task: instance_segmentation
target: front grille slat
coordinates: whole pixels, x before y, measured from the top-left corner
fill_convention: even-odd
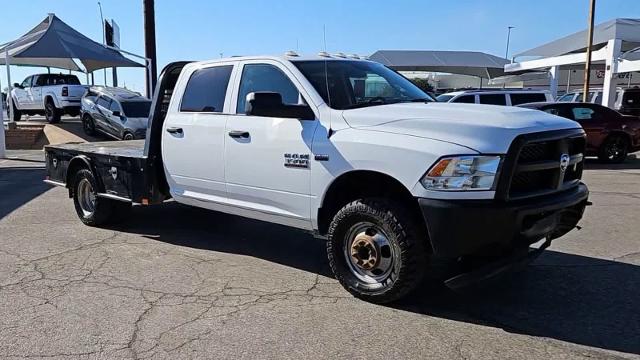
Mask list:
[[[578,184],[582,176],[583,164],[583,156],[586,144],[584,136],[560,137],[551,140],[547,139],[539,141],[533,140],[525,142],[519,149],[513,149],[514,154],[508,154],[508,156],[515,156],[513,171],[508,188],[508,199],[517,199],[545,195],[565,190]],[[566,170],[561,171],[561,158],[565,154],[569,156]]]

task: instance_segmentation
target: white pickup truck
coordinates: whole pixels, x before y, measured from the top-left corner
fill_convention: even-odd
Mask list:
[[[588,203],[588,189],[581,181],[586,136],[578,123],[542,112],[510,107],[438,103],[399,74],[375,62],[326,56],[312,57],[285,56],[281,57],[242,57],[201,62],[170,63],[162,73],[154,97],[146,140],[46,146],[47,183],[67,187],[80,219],[87,225],[98,226],[126,215],[132,204],[157,204],[171,198],[180,203],[304,229],[326,239],[329,264],[340,283],[355,296],[377,303],[391,302],[408,294],[439,269],[450,287],[458,287],[487,278],[533,258],[555,240],[575,227]]]
[[[15,83],[11,92],[13,108],[13,120],[18,122],[23,114],[34,115],[34,114],[45,115],[46,119],[49,123],[55,123],[59,122],[63,114],[67,114],[71,116],[78,116],[80,112],[81,99],[87,88],[87,86],[81,84],[76,75],[62,74],[38,74],[27,77],[21,84]]]

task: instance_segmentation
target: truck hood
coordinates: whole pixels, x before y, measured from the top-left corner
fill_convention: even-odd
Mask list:
[[[398,103],[342,111],[342,116],[350,127],[357,129],[379,131],[420,137],[443,141],[463,146],[482,153],[506,153],[513,139],[521,134],[553,130],[581,128],[576,122],[540,111],[514,107],[471,104],[445,103]]]

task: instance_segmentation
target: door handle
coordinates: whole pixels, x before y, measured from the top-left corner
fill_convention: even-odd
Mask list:
[[[172,134],[181,134],[183,133],[183,129],[178,127],[170,127],[166,129],[166,131]]]
[[[231,131],[227,134],[231,137],[234,138],[249,138],[250,134],[249,132],[245,131]]]

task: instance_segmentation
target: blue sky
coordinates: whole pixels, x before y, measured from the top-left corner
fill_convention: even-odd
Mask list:
[[[277,54],[296,48],[302,53],[316,53],[323,48],[323,26],[326,26],[327,50],[331,52],[370,54],[379,49],[477,50],[504,57],[507,25],[514,26],[510,54],[516,53],[585,28],[587,23],[588,0],[437,0],[408,0],[384,1],[374,0],[270,1],[248,0],[156,0],[156,23],[158,68],[173,60],[198,60],[235,55]],[[77,30],[97,41],[102,39],[97,1],[89,0],[20,0],[3,3],[0,19],[0,44],[12,40],[25,33],[52,12]],[[120,24],[122,48],[141,55],[144,51],[142,0],[101,0],[105,18],[113,18]],[[640,17],[640,0],[598,0],[596,12],[596,23],[619,17]],[[144,72],[140,69],[119,69],[120,83],[139,91],[144,90]],[[42,70],[35,68],[12,68],[12,82],[20,82],[28,75]],[[7,85],[6,72],[2,66],[0,73],[3,89]],[[102,70],[96,73],[96,83],[103,83]]]

